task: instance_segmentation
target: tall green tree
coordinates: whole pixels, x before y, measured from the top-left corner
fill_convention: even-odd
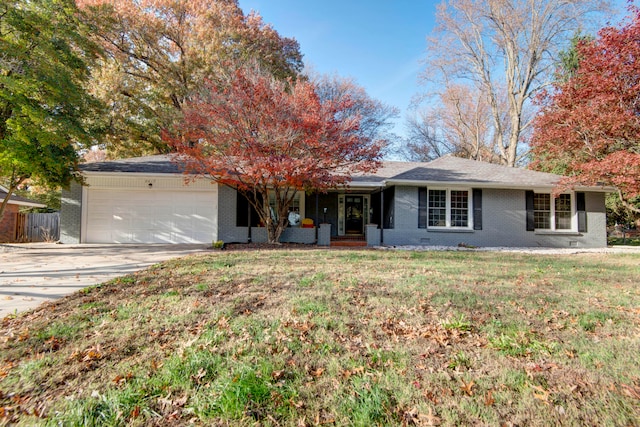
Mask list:
[[[581,57],[578,48],[580,44],[589,42],[595,39],[594,37],[577,32],[570,41],[570,46],[566,49],[560,52],[559,51],[558,68],[556,72],[556,79],[563,83],[567,81],[576,74],[579,68]]]
[[[222,81],[231,64],[256,61],[275,76],[282,79],[295,78],[302,69],[302,58],[297,41],[281,36],[256,13],[245,14],[235,0],[77,0],[86,20],[92,26],[94,39],[108,52],[100,67],[94,71],[94,92],[108,107],[108,132],[105,146],[112,158],[164,152],[170,149],[160,138],[161,130],[169,128],[180,118],[184,104],[204,85],[205,79]]]
[[[77,10],[73,0],[33,0],[27,1],[3,0],[0,6],[0,181],[10,191],[0,205],[0,218],[10,197],[25,180],[30,179],[48,186],[67,185],[72,178],[78,162],[77,150],[91,140],[93,132],[88,124],[88,115],[95,111],[98,104],[87,94],[84,85],[89,76],[89,65],[95,57],[96,48],[81,31],[82,27],[77,19]]]

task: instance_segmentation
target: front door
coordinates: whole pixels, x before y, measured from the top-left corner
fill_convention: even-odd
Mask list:
[[[363,234],[364,218],[363,196],[351,196],[347,195],[345,198],[345,234]]]

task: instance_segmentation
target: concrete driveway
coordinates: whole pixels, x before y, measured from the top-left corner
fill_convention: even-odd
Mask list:
[[[35,244],[0,244],[0,319],[8,315],[34,308],[46,301],[57,299],[88,286],[137,271],[159,262],[193,253],[204,252],[207,245],[121,245],[99,244],[67,245],[39,243]]]

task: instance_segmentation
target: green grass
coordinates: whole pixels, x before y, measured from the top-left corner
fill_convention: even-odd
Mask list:
[[[640,342],[640,255],[586,254],[559,256],[495,253],[294,250],[281,250],[224,251],[170,261],[135,274],[92,287],[29,313],[2,319],[0,336],[0,425],[128,426],[149,425],[293,426],[312,425],[368,426],[451,425],[639,425],[640,367],[636,361]]]
[[[628,237],[624,238],[620,237],[609,237],[608,240],[608,245],[613,246],[617,245],[636,246],[640,246],[640,237]]]

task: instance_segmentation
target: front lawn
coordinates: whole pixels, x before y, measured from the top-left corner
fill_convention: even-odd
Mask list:
[[[2,321],[0,332],[0,424],[85,426],[152,425],[288,426],[455,425],[598,425],[623,426],[640,424],[640,254],[537,255],[477,252],[402,252],[363,250],[281,250],[223,251],[170,261],[89,289],[29,313]]]

